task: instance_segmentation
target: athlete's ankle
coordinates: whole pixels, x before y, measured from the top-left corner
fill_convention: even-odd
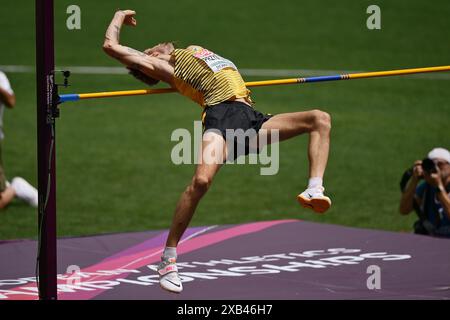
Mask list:
[[[166,260],[171,259],[176,259],[177,257],[176,247],[165,247],[165,248],[162,255],[162,259]]]
[[[322,177],[311,177],[309,180],[307,189],[313,189],[318,188],[323,186],[323,181]]]

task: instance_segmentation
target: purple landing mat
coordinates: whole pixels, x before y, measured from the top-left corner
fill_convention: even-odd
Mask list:
[[[160,288],[154,267],[157,263],[167,235],[167,230],[105,235],[76,238],[62,238],[58,240],[58,299],[128,299],[151,300],[265,300],[284,299],[288,300],[311,299],[450,299],[450,240],[408,234],[353,228],[294,220],[280,220],[233,225],[189,228],[178,248],[179,271],[185,290],[179,295],[168,293]],[[0,242],[0,300],[17,299],[37,300],[36,286],[34,278],[37,241],[22,240]]]

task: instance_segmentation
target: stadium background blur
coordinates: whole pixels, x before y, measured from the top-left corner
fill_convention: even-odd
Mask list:
[[[343,71],[370,71],[444,65],[449,65],[450,2],[446,0],[345,1],[323,0],[281,1],[261,0],[242,1],[188,0],[165,2],[129,0],[125,1],[56,0],[55,4],[56,66],[119,66],[104,54],[101,47],[106,28],[116,8],[137,10],[138,28],[123,27],[120,42],[142,50],[164,41],[177,41],[179,47],[197,43],[232,60],[241,69],[294,69],[325,70],[319,75],[334,74]],[[260,88],[251,90],[257,109],[268,114],[321,108],[333,116],[331,153],[324,184],[333,201],[332,210],[321,216],[301,208],[294,197],[304,189],[307,178],[307,135],[280,144],[280,172],[274,176],[261,176],[257,165],[235,165],[222,168],[211,189],[199,206],[191,225],[233,224],[254,221],[291,218],[358,227],[410,232],[415,216],[402,217],[398,212],[400,176],[405,169],[435,146],[449,147],[448,130],[450,115],[450,73]],[[175,142],[169,141],[172,130],[185,127],[193,133],[193,120],[199,120],[201,108],[179,95],[166,95],[129,97],[68,103],[61,107],[61,117],[57,122],[57,200],[59,236],[67,236],[168,228],[176,202],[193,175],[194,165],[175,166],[169,158]],[[36,112],[35,74],[31,72],[7,73],[17,97],[17,107],[4,113],[3,159],[8,179],[20,174],[36,186]],[[35,66],[34,1],[2,1],[0,16],[0,65],[16,65]],[[35,238],[37,231],[36,211],[15,200],[0,216],[0,239]],[[146,87],[127,75],[73,74],[70,79],[71,87],[61,93],[74,93],[132,89]],[[371,3],[381,6],[382,30],[368,30],[366,9]],[[81,7],[81,30],[68,30],[66,8],[73,3]],[[249,76],[243,75],[246,81],[292,77],[288,76]],[[312,75],[306,72],[296,76]]]

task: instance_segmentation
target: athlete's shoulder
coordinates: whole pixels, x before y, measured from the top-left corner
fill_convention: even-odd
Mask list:
[[[191,51],[195,53],[196,52],[198,52],[204,49],[203,47],[196,45],[191,45],[187,47],[186,50]]]

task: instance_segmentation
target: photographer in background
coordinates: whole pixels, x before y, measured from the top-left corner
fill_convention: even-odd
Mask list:
[[[420,218],[414,225],[414,231],[418,234],[424,234],[441,237],[450,237],[450,152],[443,148],[436,148],[429,152],[427,157],[423,160],[417,160],[412,168],[408,169],[404,174],[401,183],[402,196],[399,209],[401,214],[406,215],[414,209]]]

